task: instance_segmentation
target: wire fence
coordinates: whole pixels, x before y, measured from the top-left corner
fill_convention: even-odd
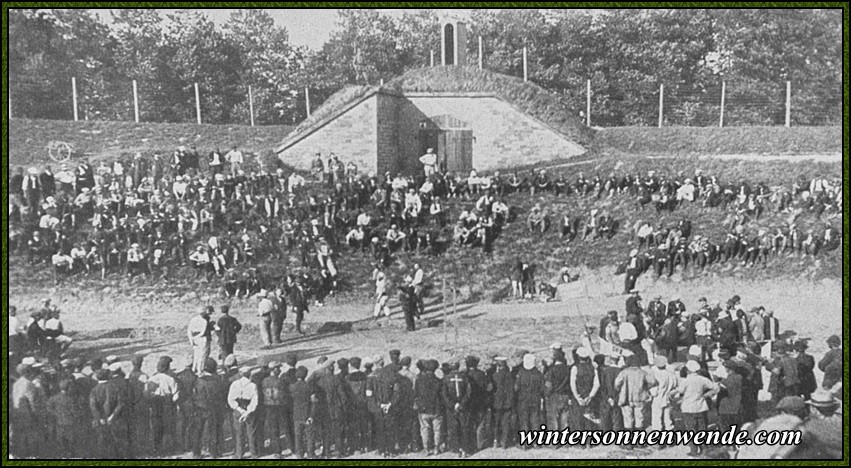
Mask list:
[[[842,121],[842,94],[833,90],[821,90],[817,92],[789,81],[773,83],[751,83],[735,81],[720,81],[709,86],[690,83],[639,83],[625,91],[589,79],[584,85],[563,91],[562,96],[588,126],[598,127],[643,126],[684,126],[701,127],[720,126],[817,126],[840,125]],[[191,83],[176,89],[167,89],[145,81],[127,81],[97,82],[75,79],[76,94],[70,77],[66,87],[48,86],[49,82],[27,82],[13,81],[10,106],[10,117],[30,117],[66,120],[101,120],[178,123],[221,123],[243,125],[258,123],[295,124],[321,105],[321,100],[329,95],[327,90],[305,88],[290,91],[288,103],[278,102],[266,89],[250,89],[246,86],[228,93],[220,93],[201,83]],[[290,119],[272,122],[257,116],[288,106]],[[39,93],[40,100],[27,99],[26,93]],[[33,108],[39,101],[42,108]]]

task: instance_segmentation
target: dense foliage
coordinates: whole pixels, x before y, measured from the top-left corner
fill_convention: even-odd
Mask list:
[[[205,123],[248,123],[248,86],[254,97],[255,121],[259,124],[294,124],[306,116],[304,89],[310,88],[312,109],[345,85],[376,85],[413,69],[429,66],[431,50],[439,62],[439,12],[427,10],[388,15],[375,10],[341,10],[334,32],[319,52],[292,46],[287,33],[263,10],[236,10],[222,27],[194,10],[114,10],[108,23],[88,10],[9,10],[9,68],[12,114],[21,118],[72,119],[70,77],[77,77],[81,117],[90,120],[132,120],[132,80],[138,80],[142,120],[156,122],[191,122],[194,117],[194,82],[200,86],[202,112]],[[601,126],[654,125],[658,117],[659,84],[665,84],[665,122],[669,125],[718,125],[722,81],[726,83],[725,125],[778,125],[785,121],[785,82],[792,82],[792,124],[820,125],[841,123],[842,93],[842,11],[809,9],[694,10],[474,10],[468,19],[468,58],[473,65],[478,61],[478,37],[483,37],[485,69],[522,77],[522,48],[527,46],[529,79],[559,94],[578,117],[585,107],[585,83],[592,81],[592,124]]]

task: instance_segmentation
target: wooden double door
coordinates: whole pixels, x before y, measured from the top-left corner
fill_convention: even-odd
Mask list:
[[[439,116],[431,118],[421,126],[421,154],[425,154],[428,148],[433,148],[438,157],[438,164],[449,171],[467,175],[473,168],[473,132],[468,123],[459,120],[451,116]]]

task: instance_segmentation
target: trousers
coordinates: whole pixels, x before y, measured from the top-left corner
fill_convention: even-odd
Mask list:
[[[420,435],[424,451],[425,450],[429,450],[430,442],[433,441],[433,445],[430,446],[436,450],[439,449],[442,436],[443,418],[440,414],[419,414],[418,417],[420,428]]]

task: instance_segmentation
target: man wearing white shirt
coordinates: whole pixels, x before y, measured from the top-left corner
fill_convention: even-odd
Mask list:
[[[434,148],[428,148],[425,154],[419,158],[420,162],[423,164],[423,168],[425,177],[428,178],[434,175],[437,163],[437,156],[434,152]]]
[[[53,339],[59,347],[60,355],[64,354],[73,341],[71,338],[64,334],[64,328],[60,318],[60,311],[56,308],[51,310],[49,317],[45,321],[43,327],[48,337]]]
[[[162,453],[164,446],[164,440],[167,432],[171,444],[176,444],[176,426],[175,422],[176,412],[176,404],[180,397],[178,383],[171,373],[170,368],[172,358],[168,356],[162,356],[157,363],[157,372],[149,378],[146,384],[146,392],[151,409],[152,434],[154,450],[155,453]]]
[[[240,369],[240,378],[236,380],[230,385],[226,402],[233,412],[233,421],[235,445],[235,457],[240,460],[243,456],[243,430],[248,439],[249,449],[252,459],[257,455],[255,438],[256,432],[256,423],[255,412],[257,408],[259,399],[257,387],[250,379],[251,368],[244,367]]]
[[[288,177],[287,182],[289,193],[294,193],[298,187],[301,187],[305,185],[305,179],[300,175],[294,172]]]
[[[241,166],[244,162],[244,157],[242,152],[238,150],[236,145],[234,145],[231,151],[228,152],[225,156],[226,161],[230,164],[231,174],[234,178],[239,171]]]
[[[258,307],[258,316],[260,320],[260,324],[261,338],[263,342],[264,348],[270,348],[272,343],[271,327],[272,319],[272,314],[275,310],[275,306],[271,299],[268,296],[268,291],[264,289],[258,293],[260,300]]]
[[[424,313],[424,305],[423,301],[424,289],[424,271],[418,263],[414,265],[414,272],[413,279],[411,284],[414,288],[417,300],[417,319]]]
[[[189,323],[187,333],[188,338],[193,350],[193,355],[192,370],[197,374],[202,374],[205,363],[210,354],[211,344],[211,333],[214,327],[213,323],[209,320],[213,310],[213,306],[206,306],[201,314],[192,318]]]

